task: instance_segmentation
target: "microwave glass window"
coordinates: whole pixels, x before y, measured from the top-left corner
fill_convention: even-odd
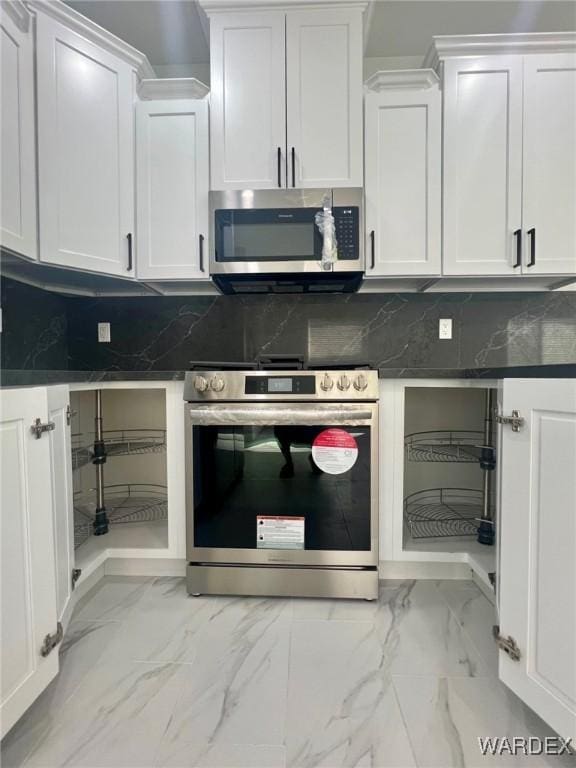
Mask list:
[[[234,221],[230,224],[224,225],[222,231],[225,260],[282,260],[315,258],[315,225],[309,222],[299,223],[267,223],[253,222],[247,223]]]

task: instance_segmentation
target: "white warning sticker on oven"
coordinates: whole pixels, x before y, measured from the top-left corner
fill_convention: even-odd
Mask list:
[[[304,549],[304,517],[262,516],[257,516],[257,548],[286,549]]]
[[[336,428],[330,428],[319,433],[313,441],[312,450],[312,457],[317,466],[325,473],[334,475],[346,473],[354,466],[358,456],[358,446],[355,438],[344,429]]]

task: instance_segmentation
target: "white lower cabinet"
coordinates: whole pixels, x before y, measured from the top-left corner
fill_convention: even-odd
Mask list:
[[[0,244],[5,248],[32,259],[38,259],[36,180],[36,142],[34,88],[34,44],[31,18],[21,3],[17,8],[9,2],[2,2],[0,6],[1,104],[0,115],[0,172],[1,176],[0,199]]]
[[[430,70],[415,70],[402,73],[376,73],[368,83],[371,90],[365,98],[365,149],[366,277],[441,275],[441,97],[436,74]]]
[[[0,446],[1,456],[1,585],[2,609],[1,632],[1,711],[2,737],[8,731],[57,674],[59,666],[57,648],[44,657],[41,650],[46,637],[57,632],[58,614],[56,590],[50,455],[51,441],[45,432],[38,439],[31,429],[38,419],[39,424],[48,423],[49,409],[46,388],[9,389],[1,392]]]
[[[209,180],[208,156],[209,150],[208,123],[208,103],[202,100],[176,99],[143,101],[137,105],[137,277],[144,280],[208,279],[208,202]]]
[[[576,380],[504,380],[500,395],[502,413],[508,415],[517,410],[525,422],[516,433],[510,426],[502,426],[500,451],[501,465],[499,596],[500,636],[513,639],[519,651],[518,660],[500,652],[499,676],[510,688],[564,738],[576,738],[576,515]]]
[[[380,555],[384,577],[469,578],[470,568],[487,593],[494,588],[499,622],[499,678],[563,738],[576,738],[576,574],[574,551],[576,536],[576,379],[509,379],[502,382],[382,381],[380,399],[381,421],[380,472]],[[476,531],[483,507],[483,473],[478,462],[478,446],[485,445],[484,424],[488,391],[494,416],[511,417],[516,410],[522,421],[515,430],[512,423],[494,423],[490,443],[496,450],[496,466],[489,483],[489,504],[495,524],[495,545],[478,543]],[[486,637],[492,634],[493,626],[485,626]],[[502,646],[513,649],[510,655]]]

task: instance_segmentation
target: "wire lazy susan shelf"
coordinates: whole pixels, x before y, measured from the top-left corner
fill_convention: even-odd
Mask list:
[[[410,434],[405,437],[405,448],[407,460],[417,462],[440,462],[473,463],[478,461],[482,445],[484,441],[483,433],[479,431],[453,430],[419,432]]]
[[[120,484],[105,486],[105,505],[108,518],[111,525],[135,523],[146,523],[167,520],[167,486],[152,484]],[[74,543],[76,549],[92,535],[94,517],[96,508],[95,497],[95,489],[91,489],[87,492],[76,492],[74,500]]]
[[[482,514],[483,502],[483,491],[470,489],[456,488],[437,488],[416,492],[406,497],[404,501],[404,519],[412,539],[447,537],[473,536],[477,534],[478,526],[478,520]]]
[[[108,430],[103,432],[103,437],[106,447],[106,452],[109,457],[125,455],[140,455],[150,453],[160,453],[166,451],[166,429],[125,429],[123,430]],[[72,465],[75,470],[91,462],[93,456],[92,445],[88,436],[80,433],[72,435]]]

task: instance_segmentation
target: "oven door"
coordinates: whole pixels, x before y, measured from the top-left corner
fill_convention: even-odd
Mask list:
[[[238,403],[234,404],[186,404],[187,556],[188,562],[261,564],[274,563],[326,566],[376,566],[378,561],[378,425],[376,404],[298,403]]]

